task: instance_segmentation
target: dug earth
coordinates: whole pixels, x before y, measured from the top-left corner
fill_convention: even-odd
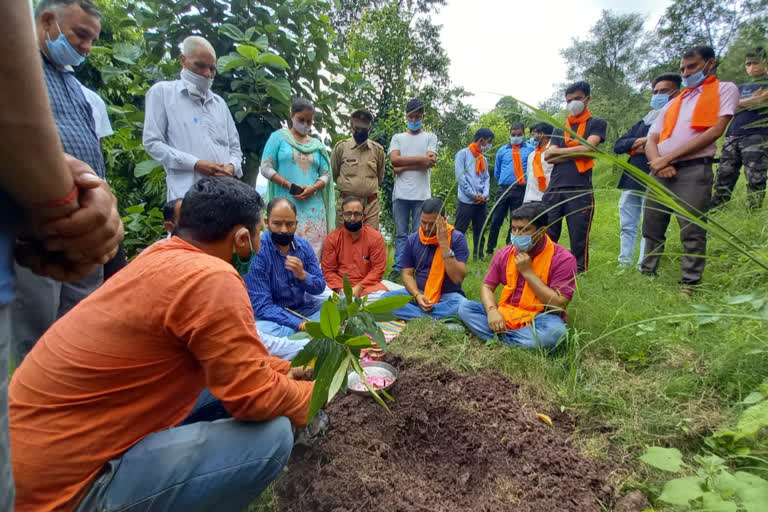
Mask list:
[[[328,407],[332,427],[325,438],[317,441],[310,449],[293,454],[286,471],[276,483],[280,511],[297,512],[329,512],[498,511],[535,512],[548,511],[601,512],[601,505],[610,506],[614,494],[607,477],[609,467],[585,458],[568,442],[568,428],[563,428],[556,414],[554,430],[536,417],[536,410],[518,401],[516,385],[498,373],[460,375],[440,367],[388,355],[385,360],[398,369],[399,375],[390,392],[396,401],[390,404],[391,415],[369,397],[356,395],[338,396]]]

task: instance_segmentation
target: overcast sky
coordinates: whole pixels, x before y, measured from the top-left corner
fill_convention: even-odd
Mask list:
[[[654,27],[671,0],[638,0],[631,2],[623,0],[538,0],[522,2],[513,0],[449,0],[432,22],[442,25],[442,38],[443,46],[451,60],[450,75],[454,84],[463,87],[474,95],[466,100],[482,112],[490,111],[501,96],[510,95],[534,105],[550,97],[556,85],[566,79],[567,66],[558,51],[570,45],[572,37],[584,38],[593,24],[599,19],[601,10],[608,9],[624,13],[639,12],[646,16],[646,30]]]

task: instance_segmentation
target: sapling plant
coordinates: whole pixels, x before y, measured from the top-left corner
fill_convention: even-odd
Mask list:
[[[340,296],[334,293],[322,306],[319,322],[307,322],[306,331],[312,338],[292,361],[292,367],[301,367],[313,362],[313,379],[315,383],[308,415],[309,422],[326,402],[330,401],[338,392],[347,390],[347,378],[350,368],[357,372],[361,380],[376,401],[387,410],[389,410],[382,396],[391,401],[395,400],[383,390],[377,390],[368,382],[359,361],[361,350],[373,347],[372,340],[385,352],[387,348],[386,338],[377,322],[395,320],[394,316],[391,312],[407,304],[411,299],[409,295],[388,297],[369,303],[366,297],[360,298],[354,296],[348,277],[343,275],[344,295]]]

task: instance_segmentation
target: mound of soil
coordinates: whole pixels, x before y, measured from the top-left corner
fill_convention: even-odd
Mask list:
[[[513,510],[519,512],[563,511],[600,512],[598,501],[609,504],[614,494],[605,477],[606,468],[581,456],[568,442],[563,427],[564,415],[554,415],[555,429],[549,427],[536,417],[536,411],[515,399],[516,385],[498,373],[463,376],[442,368],[388,355],[387,361],[398,369],[399,378],[390,390],[396,401],[390,404],[390,415],[369,397],[356,395],[338,396],[328,407],[332,430],[305,452],[294,452],[288,465],[288,470],[276,483],[280,510],[295,512],[335,512],[486,511]]]

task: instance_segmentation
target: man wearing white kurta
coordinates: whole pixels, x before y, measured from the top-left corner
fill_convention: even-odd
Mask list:
[[[183,41],[180,59],[182,67],[180,80],[159,82],[152,86],[146,94],[146,109],[143,138],[143,143],[150,156],[162,163],[165,169],[168,201],[182,198],[195,182],[205,176],[242,176],[242,155],[238,133],[233,119],[225,100],[210,90],[216,71],[216,58],[215,51],[208,41],[198,36],[190,36]]]

